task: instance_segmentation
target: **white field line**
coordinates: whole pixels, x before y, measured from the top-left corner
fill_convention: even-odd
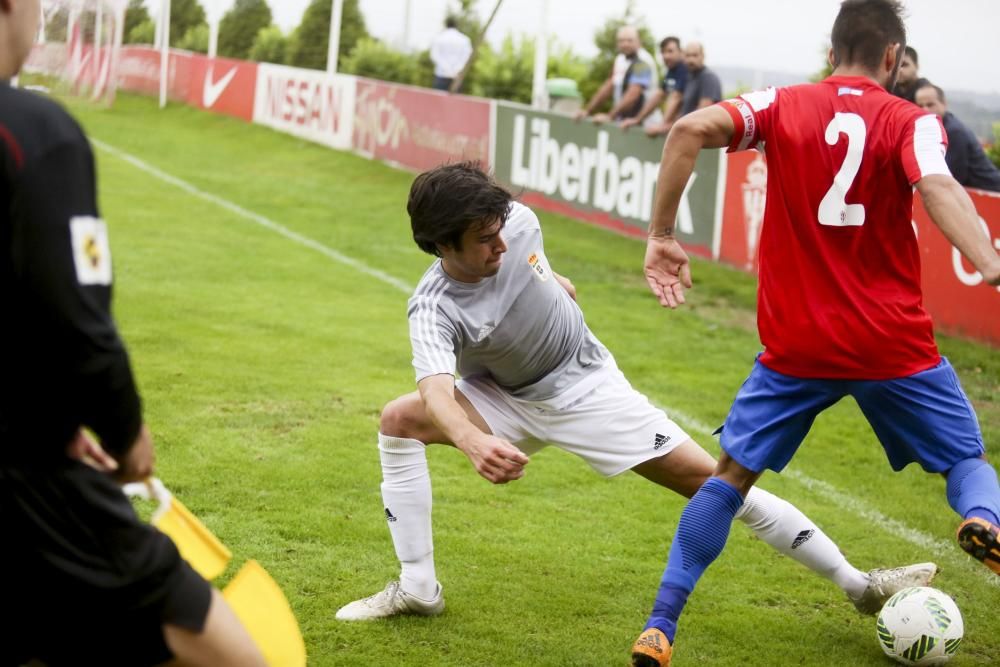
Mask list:
[[[1000,579],[962,553],[955,543],[939,539],[911,528],[899,521],[886,516],[850,495],[823,481],[814,479],[789,467],[782,474],[798,482],[836,507],[851,513],[866,522],[932,553],[937,557],[946,557],[951,564],[959,565],[968,572],[980,575],[991,584],[1000,586]],[[298,244],[316,251],[337,262],[351,267],[387,284],[408,295],[412,294],[414,286],[294,231],[270,219],[211,193],[206,192],[187,182],[163,171],[132,155],[94,138],[91,142],[100,149],[122,160],[160,180],[281,235]],[[709,437],[715,429],[680,411],[665,409],[673,420]]]
[[[91,139],[92,143],[102,150],[165,182],[174,186],[198,198],[214,204],[228,211],[281,235],[294,242],[317,251],[333,260],[351,267],[390,285],[407,294],[412,293],[414,287],[392,276],[296,232],[266,217],[248,210],[227,200],[202,190],[189,183],[160,170],[138,158],[96,139]]]
[[[809,476],[789,466],[780,475],[798,482],[807,489],[842,511],[851,513],[871,526],[875,526],[895,537],[902,539],[932,554],[935,558],[946,559],[950,565],[954,565],[973,575],[977,575],[990,584],[1000,587],[1000,578],[966,555],[958,547],[956,542],[944,540],[912,528],[902,522],[887,516],[858,499],[826,482]],[[716,429],[680,411],[665,409],[671,419],[699,433],[711,437]],[[946,501],[942,496],[940,502]]]

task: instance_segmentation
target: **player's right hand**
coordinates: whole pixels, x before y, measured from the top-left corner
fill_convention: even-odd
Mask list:
[[[145,480],[153,474],[155,457],[151,435],[146,425],[143,424],[135,441],[120,462],[120,467],[116,476],[123,483]]]
[[[118,462],[102,448],[98,442],[82,429],[78,429],[77,433],[66,449],[67,456],[83,463],[100,472],[113,473],[119,468]]]
[[[684,290],[692,287],[689,259],[675,238],[663,236],[649,236],[644,264],[644,273],[651,290],[662,306],[674,309],[685,302]]]
[[[524,476],[524,466],[529,462],[529,458],[515,446],[503,439],[488,434],[482,433],[459,446],[469,458],[478,473],[493,484],[502,484],[519,479]]]
[[[630,118],[623,119],[619,124],[619,126],[623,131],[627,131],[629,128],[639,124],[640,121],[634,117]]]
[[[572,117],[574,121],[578,122],[582,120],[588,116],[588,112],[584,109],[580,109],[575,111]]]

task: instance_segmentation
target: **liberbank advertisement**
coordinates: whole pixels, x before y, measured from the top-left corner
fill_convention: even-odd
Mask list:
[[[497,178],[517,192],[523,192],[522,199],[527,203],[616,229],[632,235],[645,235],[652,210],[663,140],[650,138],[637,128],[625,133],[613,125],[596,126],[588,122],[576,122],[564,115],[537,111],[521,105],[498,102],[496,108],[494,167]],[[679,237],[688,249],[704,255],[712,255],[716,223],[716,195],[718,188],[720,151],[706,151],[698,159],[695,172],[688,184],[678,213],[677,228]]]

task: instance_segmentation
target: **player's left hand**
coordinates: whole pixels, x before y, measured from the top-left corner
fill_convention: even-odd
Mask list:
[[[77,433],[66,449],[66,455],[91,467],[99,472],[110,473],[115,472],[119,466],[117,461],[101,447],[101,445],[82,429],[78,429]]]
[[[574,301],[577,299],[575,285],[566,277],[553,272],[557,281]]]
[[[692,287],[689,259],[675,238],[669,237],[652,236],[648,237],[644,266],[644,273],[650,288],[662,306],[674,309],[685,302],[684,289]]]
[[[610,116],[606,113],[599,113],[590,117],[591,122],[596,125],[607,123],[611,120]]]

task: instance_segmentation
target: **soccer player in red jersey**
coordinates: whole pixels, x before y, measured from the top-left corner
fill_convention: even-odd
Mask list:
[[[650,620],[633,649],[634,666],[668,666],[678,618],[697,580],[724,547],[732,519],[750,488],[766,469],[782,471],[804,438],[816,416],[848,394],[857,400],[896,471],[913,462],[947,478],[947,500],[963,520],[956,535],[962,548],[1000,575],[1000,490],[995,469],[988,463],[976,416],[950,364],[938,354],[930,318],[922,304],[919,252],[912,224],[912,187],[917,188],[934,223],[992,285],[1000,285],[1000,258],[979,226],[976,211],[966,192],[951,176],[944,159],[947,138],[938,118],[890,94],[907,37],[898,0],[845,0],[832,29],[832,76],[819,83],[750,93],[688,115],[676,124],[665,145],[645,260],[647,282],[663,306],[677,308],[691,284],[689,261],[673,235],[679,201],[701,148],[766,149],[768,161],[767,203],[760,247],[758,326],[764,349],[736,397],[721,434],[723,452],[715,472],[691,500],[682,514]]]

